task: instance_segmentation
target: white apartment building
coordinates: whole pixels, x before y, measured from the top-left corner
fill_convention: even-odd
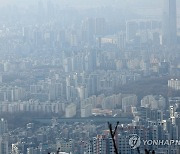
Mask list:
[[[175,90],[180,90],[180,80],[176,79],[170,79],[172,80],[168,80],[168,87],[171,88]]]
[[[65,112],[65,117],[67,118],[74,117],[76,114],[76,105],[72,103],[66,107]]]

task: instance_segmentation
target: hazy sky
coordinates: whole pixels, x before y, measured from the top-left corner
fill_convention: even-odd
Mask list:
[[[88,7],[101,6],[110,6],[114,5],[115,6],[123,7],[125,6],[129,8],[133,7],[137,7],[158,8],[162,8],[163,5],[162,4],[163,0],[49,0],[58,3],[63,7],[68,6],[84,6]],[[0,6],[2,6],[6,4],[15,4],[21,6],[28,6],[34,4],[32,5],[37,5],[37,4],[39,0],[0,0]],[[178,8],[180,5],[180,0],[177,0]],[[48,0],[40,0],[45,2]]]
[[[52,0],[50,1],[55,1],[63,4],[74,5],[92,5],[90,6],[95,5],[108,5],[108,4],[110,5],[114,3],[128,3],[130,5],[135,4],[139,5],[143,4],[148,5],[158,4],[161,3],[162,0]],[[36,2],[38,2],[38,0],[0,0],[0,5],[16,3],[17,5],[17,3],[22,4],[28,4]],[[41,1],[45,1],[47,0],[43,0]]]

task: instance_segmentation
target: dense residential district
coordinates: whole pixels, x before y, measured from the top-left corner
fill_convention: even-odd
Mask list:
[[[32,4],[19,5],[11,4],[0,6],[0,154],[98,154],[115,154],[115,146],[119,154],[144,154],[146,149],[159,154],[180,154],[180,27],[178,10],[174,0],[166,0],[165,6],[151,5],[147,6],[142,2],[144,6],[135,5],[128,7],[122,2],[115,1],[114,4],[106,3],[102,5],[76,6],[57,2],[59,1],[37,1]],[[130,140],[134,134],[137,138],[137,142],[131,145]],[[109,122],[115,135],[111,137]],[[115,131],[117,122],[119,122]]]

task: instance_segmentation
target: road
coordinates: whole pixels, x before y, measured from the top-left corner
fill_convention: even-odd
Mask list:
[[[58,119],[58,123],[68,123],[83,122],[91,122],[89,121],[96,123],[108,123],[106,122],[116,123],[118,121],[121,123],[119,124],[124,124],[131,123],[132,122],[132,118],[128,117],[90,117],[86,118],[62,118]],[[34,121],[46,124],[51,123],[51,119],[34,119]]]

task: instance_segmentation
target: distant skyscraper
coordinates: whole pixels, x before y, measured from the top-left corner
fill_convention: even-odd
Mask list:
[[[8,154],[8,142],[3,140],[4,139],[0,138],[0,154]]]
[[[7,132],[8,126],[7,125],[7,121],[2,118],[1,120],[0,118],[0,136]]]
[[[85,19],[82,23],[82,40],[88,43],[92,43],[93,41],[93,39],[95,31],[95,25],[94,27],[95,23],[95,22],[93,18],[89,18]]]
[[[106,20],[103,18],[96,18],[95,23],[95,34],[99,36],[103,36],[105,34],[106,30]]]
[[[176,44],[177,38],[177,27],[176,10],[176,0],[164,0],[164,4],[163,17],[163,38],[164,44],[171,45]]]
[[[126,24],[126,41],[129,42],[135,39],[137,31],[138,31],[138,25],[136,21],[128,21]]]

